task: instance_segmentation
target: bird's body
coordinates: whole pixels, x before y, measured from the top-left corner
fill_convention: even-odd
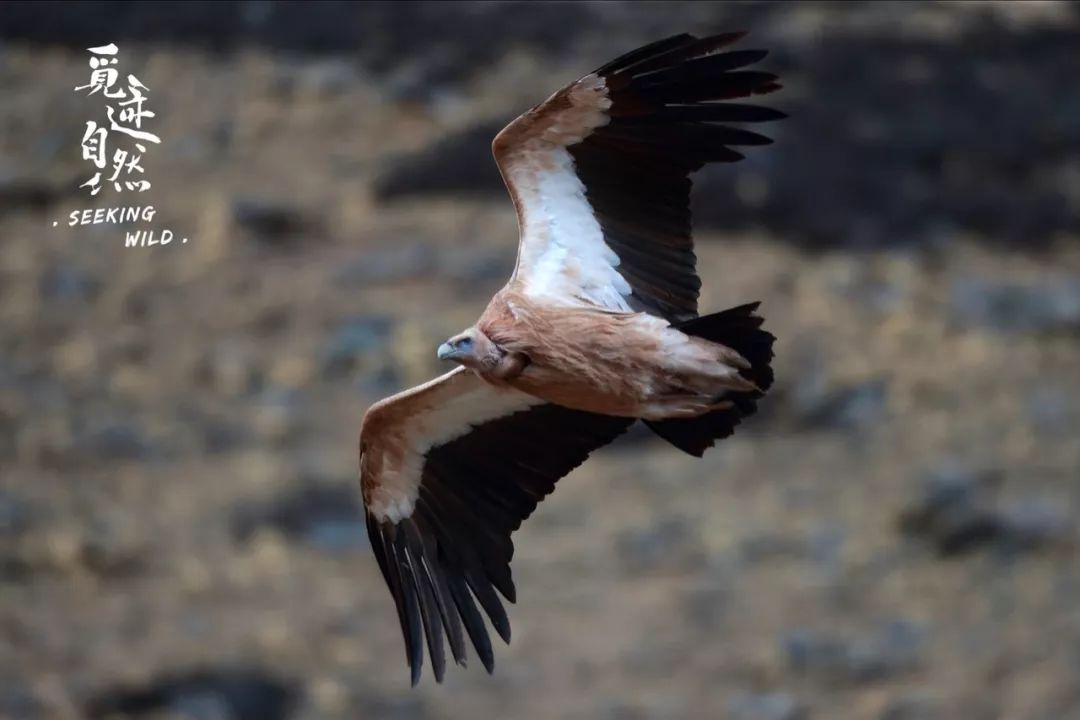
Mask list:
[[[526,358],[516,373],[507,373],[500,365],[493,371],[475,370],[481,378],[497,386],[507,386],[561,406],[600,414],[656,420],[678,417],[693,417],[716,408],[725,390],[750,391],[757,388],[739,373],[739,367],[749,367],[745,360],[726,346],[686,335],[661,318],[644,313],[610,311],[584,306],[563,306],[537,301],[511,287],[498,292],[482,315],[476,327],[509,355]]]
[[[689,175],[708,162],[735,162],[743,157],[731,147],[767,144],[767,137],[728,125],[783,118],[772,109],[723,101],[778,89],[775,75],[741,69],[765,57],[764,51],[718,52],[743,36],[735,33],[702,38],[680,35],[645,46],[616,59],[567,86],[508,125],[493,141],[493,154],[517,211],[520,236],[517,261],[509,282],[493,298],[474,325],[440,345],[437,355],[458,364],[450,373],[374,404],[364,417],[359,438],[361,487],[371,545],[396,605],[414,683],[418,681],[426,643],[437,681],[444,676],[446,642],[456,663],[466,663],[466,634],[489,672],[494,659],[481,608],[499,635],[509,642],[510,624],[498,595],[514,602],[516,593],[510,571],[513,533],[562,477],[639,420],[675,447],[698,457],[749,415],[772,382],[772,335],[762,330],[756,302],[700,317],[696,306],[700,285],[690,228]]]

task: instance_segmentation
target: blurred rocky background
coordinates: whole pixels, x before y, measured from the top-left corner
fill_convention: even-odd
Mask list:
[[[807,720],[1066,720],[1080,718],[1080,243],[1080,4],[1051,2],[686,4],[586,3],[12,2],[0,4],[0,719],[169,718],[224,720],[507,718]],[[671,33],[750,30],[741,47],[765,47],[786,88],[767,99],[792,117],[767,129],[777,143],[699,175],[695,186],[703,310],[760,300],[776,342],[778,383],[755,419],[699,462],[635,432],[568,477],[515,537],[519,602],[510,609],[514,644],[498,648],[495,677],[476,666],[410,691],[395,611],[366,542],[356,481],[356,435],[363,412],[373,400],[439,373],[435,345],[470,322],[509,274],[516,249],[516,221],[490,157],[490,139],[502,123],[617,54]],[[152,191],[88,197],[79,138],[102,105],[71,89],[89,79],[87,46],[117,43],[122,67],[149,87],[150,128],[163,138],[143,159]],[[72,209],[153,203],[153,228],[169,228],[189,243],[125,250],[121,225],[66,226]]]

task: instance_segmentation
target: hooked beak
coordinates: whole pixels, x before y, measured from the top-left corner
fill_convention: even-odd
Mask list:
[[[442,343],[437,350],[437,356],[439,360],[446,360],[456,357],[456,350],[450,343]]]

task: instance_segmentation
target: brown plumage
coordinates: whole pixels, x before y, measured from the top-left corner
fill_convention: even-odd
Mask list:
[[[748,361],[729,347],[686,335],[664,319],[642,313],[612,312],[591,307],[557,307],[533,300],[512,285],[497,293],[475,327],[487,346],[501,349],[509,360],[520,356],[529,359],[520,372],[508,375],[499,364],[490,372],[480,365],[473,368],[481,376],[566,407],[608,415],[657,420],[675,417],[693,417],[709,410],[726,391],[751,391],[759,389],[738,371],[750,367]],[[464,356],[458,360],[471,368],[473,358]]]
[[[639,419],[675,446],[697,457],[756,409],[756,402],[772,384],[772,335],[762,330],[755,303],[698,318],[698,278],[690,228],[689,175],[706,163],[742,159],[732,146],[766,144],[766,137],[724,124],[761,122],[784,117],[772,109],[720,101],[777,90],[775,75],[740,69],[765,57],[763,51],[718,52],[742,34],[701,38],[683,34],[632,51],[566,87],[507,126],[493,141],[493,152],[518,214],[520,241],[514,273],[473,326],[440,345],[437,355],[460,365],[450,373],[373,405],[365,416],[360,432],[360,479],[372,547],[397,607],[414,684],[418,681],[426,643],[437,681],[444,676],[446,642],[456,663],[466,664],[466,634],[490,673],[494,658],[480,608],[502,638],[509,642],[509,623],[499,596],[514,602],[511,534],[563,476]]]

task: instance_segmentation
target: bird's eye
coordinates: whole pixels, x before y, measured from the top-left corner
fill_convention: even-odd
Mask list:
[[[456,347],[459,349],[466,350],[472,347],[472,338],[463,338],[456,342]]]

